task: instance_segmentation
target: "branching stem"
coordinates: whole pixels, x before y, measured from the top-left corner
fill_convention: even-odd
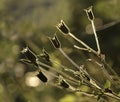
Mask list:
[[[70,36],[81,44],[86,48],[95,54],[98,55],[98,53],[93,49],[81,40],[76,37],[71,33],[69,33],[69,37]]]

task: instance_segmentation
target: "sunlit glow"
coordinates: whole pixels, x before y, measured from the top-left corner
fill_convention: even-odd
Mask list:
[[[27,86],[33,87],[37,87],[40,83],[39,77],[38,79],[36,76],[32,76],[28,75],[29,76],[26,76],[25,82]]]

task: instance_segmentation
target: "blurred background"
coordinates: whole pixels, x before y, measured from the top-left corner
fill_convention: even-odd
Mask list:
[[[35,53],[39,54],[44,47],[54,59],[58,62],[70,68],[71,64],[52,46],[48,38],[48,37],[52,37],[57,30],[54,26],[59,23],[62,18],[70,29],[72,33],[76,36],[81,39],[93,48],[96,49],[96,46],[93,34],[92,35],[91,30],[90,23],[84,11],[84,9],[92,5],[95,17],[95,22],[97,28],[102,29],[97,32],[99,38],[100,44],[102,51],[102,53],[106,55],[106,60],[111,67],[120,75],[120,22],[119,24],[120,16],[120,0],[0,0],[0,102],[95,102],[96,99],[79,94],[74,93],[59,89],[51,85],[47,85],[39,81],[39,79],[34,76],[35,68],[31,66],[24,64],[19,61],[21,57],[20,51],[25,47],[26,42]],[[74,43],[79,46],[81,45],[68,36],[62,35],[58,30],[57,35],[60,40],[63,49],[74,61],[80,65],[85,63],[86,59],[91,57],[87,54],[82,51],[78,50],[73,47]],[[93,71],[92,69],[91,73],[95,75],[99,71]],[[104,24],[108,24],[108,28],[104,29]],[[116,100],[112,100],[108,102],[117,102]],[[101,79],[100,76],[95,76],[97,77]]]

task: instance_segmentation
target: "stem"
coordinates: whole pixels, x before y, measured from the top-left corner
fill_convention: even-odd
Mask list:
[[[100,68],[103,72],[106,77],[112,82],[113,80],[111,76],[106,69],[103,63],[100,63],[95,60],[91,60],[91,62],[92,62],[99,66]]]
[[[40,65],[38,66],[43,66],[48,68],[55,72],[59,73],[67,78],[69,79],[67,80],[70,80],[76,83],[76,84],[80,82],[79,81],[75,79],[72,77],[71,77],[60,71],[55,69],[55,68],[46,64],[39,61],[36,62]]]
[[[81,50],[90,52],[88,49],[80,47],[76,45],[74,45],[75,48]]]
[[[120,96],[117,95],[113,93],[112,94],[110,93],[104,93],[104,95],[111,97],[115,99],[120,100]]]
[[[80,43],[89,50],[95,54],[98,55],[98,53],[93,49],[86,44],[81,40],[76,37],[71,33],[69,33],[69,37],[70,36],[74,39]]]
[[[69,68],[59,63],[58,63],[52,59],[50,59],[50,61],[57,65],[58,65],[62,68],[64,69],[62,70],[71,70],[71,68]]]
[[[80,68],[68,55],[61,49],[63,48],[59,48],[59,50],[63,55],[64,57],[68,59],[71,63],[72,64],[78,69],[80,70]]]
[[[94,20],[91,20],[91,24],[92,24],[93,31],[95,38],[97,46],[98,52],[98,56],[101,52],[100,47],[97,34],[96,32],[95,23],[94,25]]]
[[[114,80],[112,78],[105,68],[106,67],[102,64],[101,68],[103,71],[105,76],[112,82]]]
[[[104,66],[105,66],[110,70],[112,75],[117,76],[117,79],[120,81],[118,74],[111,68],[112,67],[108,65],[105,60],[102,62]]]
[[[67,55],[60,47],[59,50],[71,63],[78,69],[80,69],[80,67],[71,59],[69,58],[71,57],[67,56]],[[100,90],[101,88],[94,82],[96,81],[93,81],[91,77],[89,77],[91,81],[83,80],[89,85],[93,85],[91,86],[95,87]],[[86,74],[84,70],[82,68],[80,71],[85,74]]]

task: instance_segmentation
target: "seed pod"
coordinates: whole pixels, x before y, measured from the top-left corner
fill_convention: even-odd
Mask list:
[[[40,56],[44,58],[46,61],[50,62],[50,57],[46,50],[44,49],[43,48],[42,53]]]
[[[36,76],[43,82],[45,82],[43,83],[47,82],[48,79],[47,78],[40,70],[39,72]]]
[[[61,22],[56,26],[58,30],[64,34],[66,34],[70,33],[70,29],[68,27],[64,22],[62,19]]]
[[[28,59],[29,60],[32,62],[35,62],[36,60],[36,55],[27,47],[25,48],[21,51]]]
[[[86,13],[88,18],[90,21],[94,20],[94,15],[92,10],[92,6],[91,6],[86,9],[85,10]]]
[[[35,66],[39,66],[38,65],[36,62],[37,57],[36,57],[35,53],[34,53],[27,47],[25,48],[21,51],[25,56],[26,56],[29,61],[31,61],[31,64],[32,62]]]
[[[50,40],[55,48],[60,48],[61,46],[60,42],[57,37],[56,34],[55,34],[53,38],[50,38]]]
[[[66,81],[62,80],[61,79],[60,86],[62,86],[64,88],[69,88],[69,85]]]

